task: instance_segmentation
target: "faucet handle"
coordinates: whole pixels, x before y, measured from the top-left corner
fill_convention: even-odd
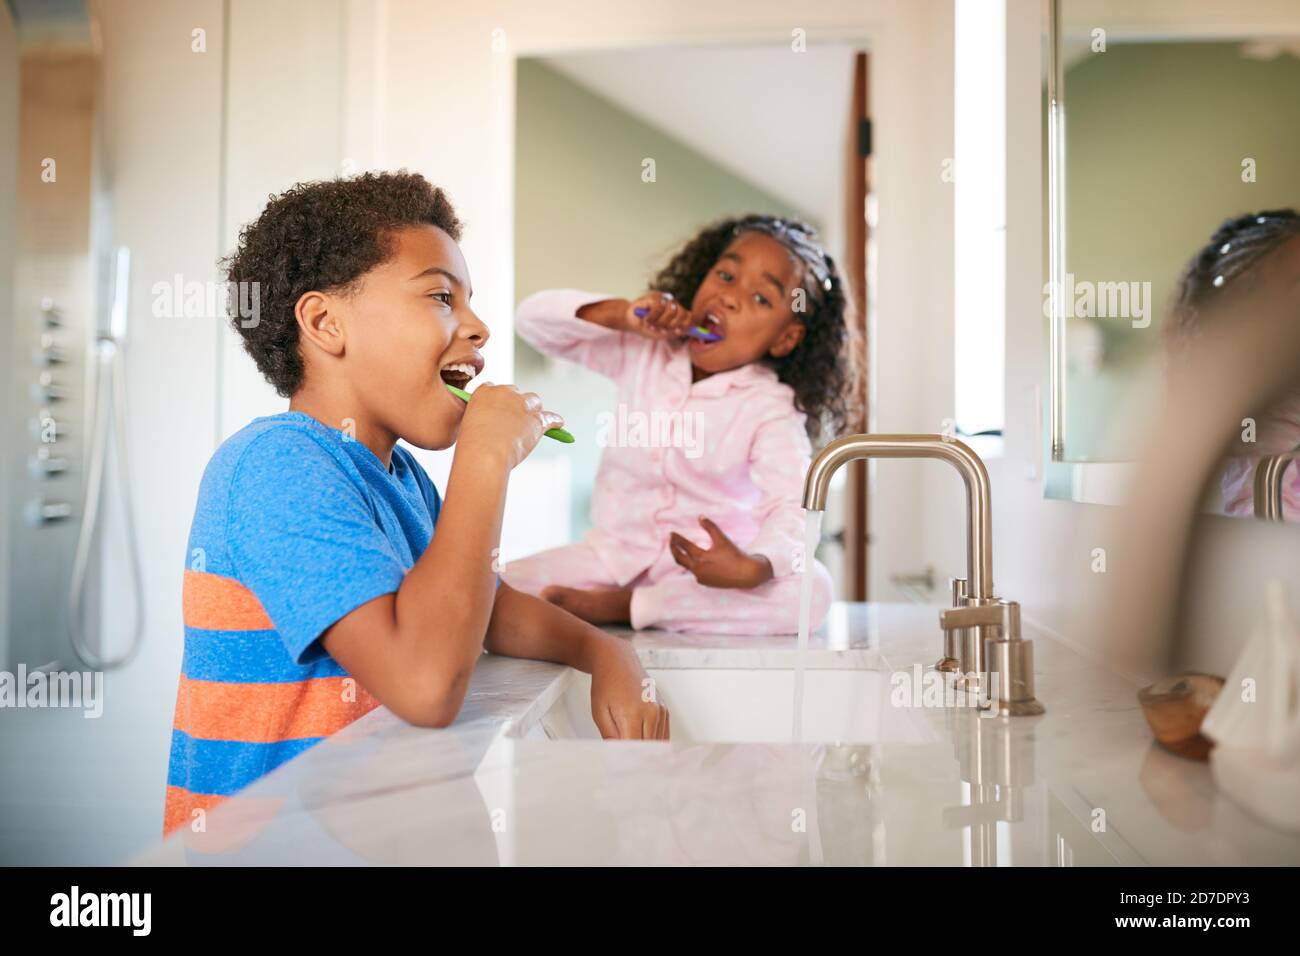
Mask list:
[[[943,655],[935,665],[936,669],[942,672],[955,672],[959,670],[959,656],[962,638],[961,632],[957,629],[944,630],[944,650]],[[967,579],[954,577],[949,580],[953,607],[960,608],[966,606],[967,592]]]
[[[1000,601],[995,604],[946,610],[940,613],[940,625],[945,632],[968,627],[999,627],[1001,634],[990,635],[984,647],[987,655],[985,666],[992,677],[996,677],[995,690],[988,705],[999,716],[1025,716],[1042,714],[1045,710],[1035,697],[1032,642],[1021,639],[1020,608],[1018,602]]]
[[[965,605],[965,601],[968,595],[968,588],[967,579],[955,577],[949,580],[953,607],[961,607]]]
[[[1019,606],[1017,602],[1000,601],[995,604],[954,608],[940,611],[940,626],[945,632],[969,627],[986,626],[997,626],[1002,628],[1006,640],[1019,640],[1020,624]]]

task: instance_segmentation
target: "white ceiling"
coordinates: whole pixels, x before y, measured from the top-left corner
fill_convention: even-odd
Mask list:
[[[837,220],[843,196],[845,138],[848,134],[854,48],[846,45],[810,45],[805,52],[795,53],[788,47],[674,47],[547,56],[543,61],[576,82],[824,224]]]

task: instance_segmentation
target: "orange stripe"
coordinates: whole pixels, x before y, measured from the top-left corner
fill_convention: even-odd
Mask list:
[[[207,854],[223,854],[236,852],[254,839],[279,812],[284,802],[281,797],[252,799],[238,795],[227,797],[193,793],[183,788],[167,786],[164,837],[179,831],[185,844],[192,849]],[[218,806],[223,807],[219,826],[209,829],[209,813]]]
[[[184,575],[182,603],[184,624],[189,627],[212,630],[261,630],[274,629],[271,620],[254,594],[239,581],[210,573],[185,570]]]
[[[193,680],[181,675],[173,727],[196,738],[257,743],[269,743],[295,739],[329,736],[375,708],[380,702],[351,677],[324,677],[285,683],[231,683]]]
[[[225,800],[223,796],[192,793],[184,788],[168,785],[166,789],[163,835],[168,836],[179,827],[192,825],[196,819],[194,810],[202,810],[205,814]]]

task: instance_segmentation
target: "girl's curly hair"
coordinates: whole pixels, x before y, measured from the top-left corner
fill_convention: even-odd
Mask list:
[[[1279,209],[1246,214],[1223,221],[1208,243],[1185,265],[1174,292],[1165,333],[1172,350],[1179,351],[1200,332],[1205,316],[1222,296],[1239,290],[1259,263],[1277,249],[1300,235],[1300,215],[1293,209]]]
[[[706,226],[680,248],[650,282],[650,290],[670,293],[689,308],[702,282],[734,239],[744,232],[758,232],[778,240],[802,266],[801,287],[805,295],[806,309],[793,313],[806,329],[799,345],[783,358],[763,360],[777,372],[779,380],[794,389],[796,407],[807,415],[807,431],[814,443],[827,431],[833,435],[862,430],[865,407],[852,306],[834,260],[818,245],[816,231],[802,222],[767,215],[753,214],[723,219]]]

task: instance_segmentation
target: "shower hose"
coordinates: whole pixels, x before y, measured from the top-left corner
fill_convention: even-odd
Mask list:
[[[121,347],[111,336],[97,339],[94,390],[95,410],[88,452],[88,466],[82,522],[76,548],[68,598],[68,629],[73,649],[83,663],[94,670],[108,670],[123,666],[135,656],[141,645],[144,620],[143,586],[131,499],[126,434],[124,370]],[[104,496],[106,457],[110,424],[115,438],[115,464],[134,608],[130,642],[118,656],[104,656],[100,650],[88,646],[84,620],[84,590],[87,567],[98,523],[101,502]]]

